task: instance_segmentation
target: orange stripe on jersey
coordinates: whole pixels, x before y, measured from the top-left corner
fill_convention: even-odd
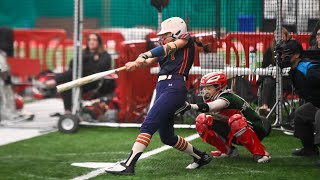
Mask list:
[[[184,52],[184,56],[182,64],[179,70],[179,74],[183,74],[183,71],[182,71],[184,68],[183,69],[184,65],[186,65],[186,60],[187,62],[186,55],[187,57],[186,52],[187,49],[185,49]]]
[[[189,49],[187,47],[186,52],[186,59],[185,57],[186,61],[185,66],[182,73],[184,73],[185,70],[188,62],[188,53]]]
[[[137,139],[136,142],[140,143],[146,146],[148,146],[148,143],[142,140]]]

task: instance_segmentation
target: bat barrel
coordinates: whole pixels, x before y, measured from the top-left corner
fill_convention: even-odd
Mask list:
[[[94,74],[78,79],[62,84],[57,86],[57,92],[61,92],[66,91],[75,87],[78,87],[100,79],[110,74],[121,71],[126,69],[126,67],[120,67],[120,68],[112,70],[102,72]]]

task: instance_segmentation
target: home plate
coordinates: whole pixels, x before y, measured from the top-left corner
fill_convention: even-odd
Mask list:
[[[73,163],[70,165],[75,166],[89,168],[97,169],[100,168],[107,168],[115,166],[116,163],[111,163],[95,162],[86,162],[82,163]]]

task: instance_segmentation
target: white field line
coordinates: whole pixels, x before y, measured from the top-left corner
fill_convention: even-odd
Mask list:
[[[90,173],[80,176],[74,178],[71,180],[86,180],[97,176],[101,174],[105,173],[105,168],[100,168],[98,169],[90,172]],[[161,147],[147,152],[142,154],[143,155],[139,158],[140,160],[143,159],[147,158],[151,156],[162,152],[172,148],[173,147],[169,146],[166,145]],[[194,134],[185,138],[186,141],[191,141],[199,137],[199,135],[198,134]],[[124,161],[126,160],[121,160]]]
[[[107,127],[126,128],[140,128],[141,126],[141,122],[140,124],[136,123],[118,123],[104,122],[100,122],[96,123],[90,122],[82,121],[78,124],[88,126],[100,126]],[[184,129],[184,128],[188,129],[195,128],[195,125],[193,124],[174,124],[174,128],[180,128]]]

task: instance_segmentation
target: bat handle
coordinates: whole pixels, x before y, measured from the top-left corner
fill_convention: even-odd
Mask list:
[[[124,66],[121,67],[116,69],[115,72],[119,72],[126,69],[126,67]]]

